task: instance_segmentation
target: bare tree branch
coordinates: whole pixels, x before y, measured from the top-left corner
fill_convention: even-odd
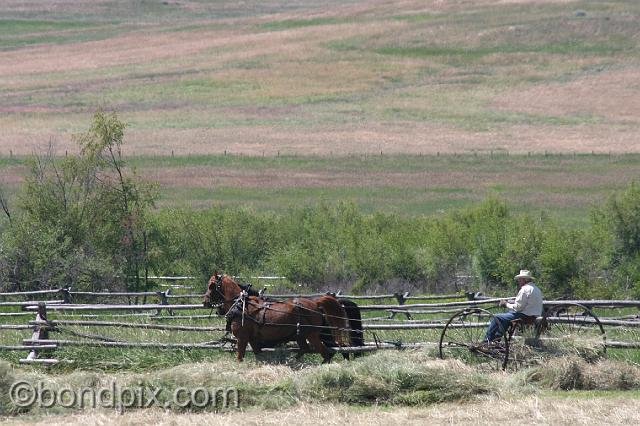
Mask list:
[[[3,188],[0,185],[0,205],[3,211],[7,217],[10,223],[11,223],[11,219],[12,220],[10,211],[7,198]]]

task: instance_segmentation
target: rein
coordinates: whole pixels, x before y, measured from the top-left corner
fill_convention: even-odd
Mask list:
[[[249,305],[267,311],[271,311],[281,313],[287,313],[289,312],[273,308],[268,305],[264,306],[250,301],[246,302],[247,295],[240,294],[225,316],[227,319],[231,319],[235,315],[234,308],[242,306],[242,314],[241,323],[244,327],[244,321],[245,317],[259,326],[287,326],[301,328],[313,328],[333,330],[344,331],[350,332],[353,329],[349,328],[335,327],[327,325],[322,325],[300,324],[299,322],[295,324],[291,323],[277,323],[260,321],[246,312],[246,306]],[[326,315],[320,311],[310,309],[300,305],[296,305],[297,308],[324,315]],[[341,318],[343,317],[332,316],[337,318]],[[284,302],[276,302],[279,303],[286,303]]]
[[[332,315],[325,312],[321,310],[312,309],[301,305],[295,305],[300,309],[313,313],[317,313],[330,318],[334,318],[342,320],[349,321],[349,317],[344,317],[336,315]],[[253,306],[258,307],[280,313],[286,313],[286,311],[281,310],[271,307],[270,305],[262,307],[262,306],[250,301],[249,300],[249,304]],[[285,301],[277,301],[274,303],[288,303]]]
[[[279,313],[287,313],[287,311],[275,308],[270,305],[264,306],[251,301],[247,301],[251,285],[249,284],[246,290],[242,289],[239,295],[234,299],[227,299],[222,287],[223,281],[223,275],[218,275],[216,279],[214,290],[219,294],[224,301],[223,304],[233,301],[233,303],[224,316],[228,319],[233,318],[235,308],[241,308],[241,323],[244,327],[245,316],[258,325],[275,326],[293,326],[313,328],[332,329],[342,331],[351,331],[351,328],[334,327],[329,325],[323,326],[292,324],[273,323],[265,322],[261,323],[246,312],[247,305],[262,309]],[[336,315],[332,315],[319,310],[308,308],[302,305],[296,304],[297,308],[313,313],[320,314],[325,317],[329,317],[339,319],[349,323],[349,317],[344,317]],[[278,300],[274,303],[289,303],[284,300]],[[260,296],[255,296],[259,298]]]

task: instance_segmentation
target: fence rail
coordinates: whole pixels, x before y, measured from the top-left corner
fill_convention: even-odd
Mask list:
[[[107,327],[129,328],[144,329],[151,329],[177,331],[200,331],[204,332],[215,331],[225,331],[225,327],[210,327],[196,326],[174,325],[166,325],[146,323],[130,323],[124,322],[102,321],[65,320],[53,320],[49,321],[30,321],[28,327],[39,326],[54,329],[58,326],[84,326]]]
[[[152,297],[156,296],[176,299],[203,298],[204,294],[204,288],[202,293],[178,294],[171,294],[170,290],[165,290],[137,292],[105,292],[75,291],[68,288],[32,291],[5,293],[0,293],[0,297],[28,296],[33,295],[57,294],[62,294],[72,298],[76,296],[87,297],[113,298],[126,297]],[[265,291],[264,295],[269,297],[276,298],[315,297],[325,295],[329,293],[334,294],[340,298],[355,300],[376,300],[395,299],[402,305],[404,301],[413,300],[437,300],[469,298],[469,294],[461,293],[441,295],[419,295],[411,296],[409,292],[399,292],[387,294],[375,295],[358,295],[342,294],[341,291],[333,292],[329,291],[310,293],[276,293],[272,294]],[[280,279],[283,277],[254,277],[260,279]],[[164,278],[187,279],[192,277],[154,277],[157,278]]]
[[[75,311],[79,310],[86,311],[130,311],[153,310],[188,310],[209,309],[211,308],[206,308],[201,304],[196,305],[192,304],[165,305],[161,304],[120,305],[112,304],[102,304],[98,305],[92,304],[51,304],[53,305],[44,304],[48,310],[59,311]],[[38,309],[38,306],[29,305],[22,308],[29,311],[34,311]]]
[[[168,304],[170,299],[203,297],[198,294],[170,295],[169,291],[159,292],[73,292],[66,289],[56,289],[35,292],[0,293],[2,297],[64,294],[74,296],[107,298],[112,297],[159,297],[162,303],[124,304],[71,304],[68,298],[44,301],[34,300],[19,302],[0,302],[0,308],[21,308],[24,312],[1,312],[2,316],[19,318],[26,316],[32,319],[24,324],[0,324],[0,331],[32,330],[32,336],[15,345],[0,345],[0,351],[28,351],[29,355],[20,362],[50,365],[70,360],[60,360],[39,357],[40,352],[54,350],[68,346],[113,348],[194,349],[229,350],[221,341],[185,343],[138,342],[121,341],[95,334],[84,334],[66,327],[102,327],[157,330],[169,332],[201,333],[224,332],[225,328],[221,326],[204,326],[157,323],[166,320],[206,319],[211,317],[211,310],[200,304]],[[383,331],[437,330],[444,328],[447,318],[441,318],[426,320],[411,320],[410,315],[425,314],[452,313],[461,309],[495,305],[501,298],[484,298],[464,301],[431,303],[405,303],[406,301],[447,300],[467,297],[462,294],[434,296],[410,296],[406,293],[361,296],[342,295],[338,293],[339,297],[366,300],[396,299],[398,304],[376,304],[359,306],[364,311],[380,311],[391,315],[387,317],[364,318],[363,329],[368,332]],[[568,303],[575,303],[594,308],[625,308],[624,313],[628,313],[628,308],[640,308],[640,300],[556,300],[544,302],[545,306],[550,307]],[[433,342],[402,343],[380,342],[376,337],[376,343],[357,347],[333,348],[342,352],[368,352],[380,349],[399,349],[435,346]],[[640,317],[631,315],[599,319],[603,326],[631,328],[640,328]],[[605,347],[619,349],[640,349],[640,342],[607,341]],[[377,323],[376,321],[391,320],[396,313],[407,314],[408,320],[391,323]],[[103,320],[105,316],[144,319],[143,322]],[[51,338],[49,333],[69,333],[75,336],[75,340]],[[64,319],[47,320],[47,313],[59,313],[64,315]],[[186,315],[174,314],[173,311],[190,311]],[[488,323],[477,323],[473,327],[486,327]],[[80,320],[68,319],[80,316],[87,319]],[[450,325],[450,327],[465,327],[462,325]],[[290,295],[269,295],[283,297]],[[196,314],[203,311],[209,314]],[[170,315],[161,315],[164,311]]]
[[[148,342],[129,342],[107,341],[99,341],[83,340],[79,341],[60,339],[23,339],[24,346],[28,346],[32,349],[42,349],[40,345],[45,345],[49,346],[53,345],[57,347],[64,346],[77,346],[100,347],[135,348],[175,349],[219,349],[224,345],[216,343],[215,344],[207,343],[170,343]]]
[[[30,295],[34,295],[53,294],[58,293],[62,290],[60,289],[54,289],[50,290],[44,290],[30,291],[8,292],[4,292],[0,293],[0,297],[10,297],[17,296]]]

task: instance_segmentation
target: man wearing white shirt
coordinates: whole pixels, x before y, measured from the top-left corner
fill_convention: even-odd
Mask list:
[[[543,300],[542,293],[538,287],[533,283],[533,277],[529,270],[521,270],[519,274],[515,276],[519,286],[519,291],[515,299],[514,303],[508,303],[506,299],[500,301],[500,306],[506,307],[511,311],[504,313],[495,315],[492,320],[486,333],[485,339],[490,342],[501,337],[507,330],[511,321],[518,319],[529,317],[537,317],[541,315],[543,310]]]

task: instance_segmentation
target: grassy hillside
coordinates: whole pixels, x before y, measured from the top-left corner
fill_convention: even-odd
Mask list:
[[[294,154],[410,153],[517,152],[640,152],[639,20],[640,4],[633,0],[604,1],[476,0],[387,2],[378,0],[317,2],[312,0],[231,2],[137,0],[65,1],[57,2],[8,0],[0,3],[0,154],[25,154],[53,139],[61,152],[72,147],[70,135],[83,129],[97,106],[116,109],[130,125],[128,150],[133,154],[170,155],[239,153],[259,155]]]

